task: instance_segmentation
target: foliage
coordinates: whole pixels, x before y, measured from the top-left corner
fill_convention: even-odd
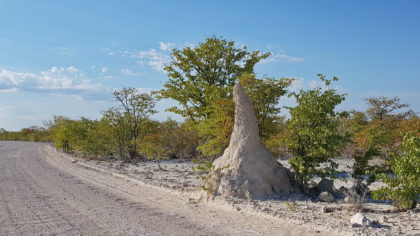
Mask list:
[[[272,129],[275,130],[275,134],[271,135],[268,139],[263,140],[263,141],[265,145],[272,153],[275,158],[287,159],[290,155],[289,150],[288,152],[287,137],[290,135],[286,124],[286,118],[284,117],[276,117],[278,118],[274,121],[275,125],[276,126]]]
[[[374,192],[374,197],[378,199],[387,199],[392,200],[397,207],[401,209],[407,209],[414,208],[416,202],[420,197],[420,136],[412,132],[404,135],[402,143],[400,147],[400,153],[392,154],[390,163],[393,173],[391,174],[383,174],[379,176],[379,180],[383,181],[387,185]]]
[[[352,169],[353,186],[351,190],[350,194],[353,199],[355,208],[358,210],[362,210],[363,204],[365,201],[366,196],[369,190],[369,186],[376,180],[375,175],[380,172],[378,166],[373,166],[368,163],[373,157],[378,155],[377,148],[371,147],[366,151],[360,151],[357,153],[353,154],[354,162]]]
[[[201,43],[196,47],[187,47],[181,50],[174,49],[172,53],[172,60],[170,64],[165,67],[169,78],[160,92],[160,98],[170,98],[175,100],[181,105],[170,108],[169,110],[182,116],[190,120],[195,127],[199,132],[202,142],[200,148],[204,155],[211,156],[218,155],[228,144],[233,125],[233,115],[232,90],[233,86],[238,80],[239,76],[245,73],[252,74],[255,65],[261,60],[268,57],[270,53],[261,53],[258,51],[249,52],[245,46],[241,47],[236,47],[234,41],[227,41],[221,38],[214,37],[206,39],[205,43]]]
[[[112,156],[116,153],[122,159],[127,161],[128,157],[133,158],[138,154],[137,145],[137,140],[140,136],[145,124],[149,119],[149,115],[154,113],[154,107],[155,101],[151,94],[143,93],[139,93],[135,88],[126,88],[114,92],[114,99],[118,101],[120,106],[109,109],[103,113],[102,119],[97,121],[84,118],[75,121],[65,117],[54,117],[54,120],[50,122],[49,127],[54,141],[57,148],[62,148],[65,152],[80,151],[85,155],[94,157],[103,156]]]
[[[388,158],[387,153],[394,150],[398,145],[398,141],[400,138],[401,129],[405,123],[410,123],[409,120],[414,120],[417,118],[415,114],[412,110],[405,111],[401,111],[401,109],[408,108],[408,104],[400,103],[400,99],[397,97],[392,98],[380,97],[379,98],[373,97],[366,99],[369,106],[366,114],[370,122],[364,126],[364,128],[355,133],[354,138],[359,148],[367,150],[368,148],[375,147],[379,151],[378,155],[386,159]],[[406,127],[405,131],[410,130]]]
[[[128,129],[129,131],[128,123],[127,119],[122,112],[119,111],[115,108],[111,108],[103,112],[102,121],[106,123],[109,127],[109,131],[112,135],[114,140],[115,149],[116,153],[121,160],[125,160],[128,152],[128,143],[131,139],[130,140]]]
[[[139,152],[151,159],[174,158],[190,158],[197,155],[198,137],[198,133],[194,130],[190,129],[187,124],[183,124],[171,119],[169,119],[163,122],[151,121],[147,124],[148,130],[144,136],[140,139]]]
[[[102,121],[90,120],[86,118],[82,118],[79,120],[72,120],[66,117],[56,116],[53,121],[49,122],[48,126],[52,134],[52,138],[57,148],[62,148],[66,152],[71,152],[75,150],[80,151],[86,156],[95,157],[103,156],[112,152],[112,138],[109,134],[109,127]]]
[[[366,99],[367,103],[369,104],[369,108],[366,112],[371,121],[377,120],[381,121],[388,120],[403,120],[415,116],[415,114],[412,110],[404,111],[406,112],[395,113],[395,111],[400,110],[404,108],[408,108],[410,106],[404,103],[400,103],[400,99],[397,97],[389,98],[381,96],[383,97],[371,97]]]
[[[223,152],[223,151],[228,145],[230,140],[230,136],[233,129],[234,115],[234,104],[232,98],[224,98],[213,102],[208,108],[215,112],[208,118],[200,122],[195,124],[195,126],[198,131],[201,138],[201,145],[197,148],[206,156],[216,156]]]
[[[290,94],[297,100],[297,106],[289,109],[291,117],[287,124],[289,130],[289,134],[287,138],[288,145],[293,157],[289,161],[295,173],[297,181],[304,192],[308,192],[309,187],[313,183],[311,179],[313,175],[318,175],[323,177],[328,176],[333,177],[337,165],[330,159],[339,155],[340,149],[347,140],[346,137],[338,132],[339,123],[339,119],[347,115],[347,112],[336,112],[335,107],[345,100],[345,94],[339,94],[336,90],[329,87],[332,81],[337,81],[336,77],[331,80],[326,79],[324,75],[318,75],[320,79],[324,84],[326,88],[317,87],[308,91],[300,90],[300,92]],[[321,164],[325,165],[321,168]]]
[[[141,135],[142,125],[149,120],[149,115],[156,113],[155,106],[155,99],[150,93],[142,93],[134,88],[124,88],[121,90],[117,90],[113,93],[115,101],[119,102],[119,106],[108,110],[104,114],[104,116],[109,123],[111,123],[114,128],[114,132],[117,137],[120,157],[125,160],[129,160],[125,153],[128,152],[130,160],[136,157],[138,153],[138,140]]]
[[[2,128],[0,128],[0,140],[5,140],[22,141],[43,142],[47,142],[51,140],[50,133],[47,129],[43,128],[43,127],[32,126],[30,127],[21,129],[20,131],[8,131]]]
[[[170,79],[164,84],[164,88],[160,92],[161,97],[174,99],[179,102],[180,107],[173,107],[169,110],[195,121],[207,118],[213,113],[209,107],[215,101],[221,98],[231,97],[232,86],[236,83],[238,76],[245,72],[249,73],[253,73],[254,66],[261,60],[269,56],[269,53],[261,53],[257,51],[248,52],[246,46],[240,47],[235,47],[235,41],[227,41],[221,38],[214,37],[206,39],[205,43],[201,43],[196,47],[187,47],[181,50],[174,49],[172,55],[172,62],[165,67]]]
[[[280,108],[279,103],[280,97],[284,96],[287,92],[286,88],[292,84],[293,79],[286,78],[278,79],[271,78],[257,79],[255,74],[248,74],[246,73],[239,77],[239,80],[245,91],[253,103],[254,110],[257,118],[261,138],[264,140],[268,139],[278,132],[278,127],[277,122],[279,118]]]
[[[54,116],[53,121],[49,121],[49,128],[52,134],[52,138],[55,144],[56,148],[62,148],[64,152],[69,152],[72,150],[72,146],[75,146],[76,139],[73,131],[73,124],[74,122],[68,118],[63,116]]]

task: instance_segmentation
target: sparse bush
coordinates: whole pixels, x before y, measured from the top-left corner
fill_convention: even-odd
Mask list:
[[[339,122],[340,118],[344,117],[348,113],[342,112],[336,112],[335,109],[345,98],[345,94],[339,94],[336,90],[329,87],[331,80],[326,79],[324,75],[319,75],[320,79],[324,84],[325,88],[319,86],[313,89],[307,91],[303,90],[297,93],[292,93],[297,102],[297,106],[290,109],[291,118],[287,123],[289,134],[287,137],[287,142],[290,150],[293,156],[289,161],[295,173],[295,177],[303,192],[308,193],[311,186],[314,184],[312,179],[314,175],[325,177],[334,177],[337,166],[331,159],[338,156],[342,147],[347,138],[338,132]],[[333,81],[339,80],[335,76]]]
[[[353,157],[354,159],[354,163],[352,167],[352,171],[353,185],[349,192],[349,197],[351,197],[356,210],[362,210],[364,201],[369,190],[369,186],[375,181],[375,174],[376,170],[375,166],[370,166],[369,162],[374,156],[378,154],[378,151],[374,148],[369,148],[367,151],[355,154]]]
[[[394,205],[400,209],[409,209],[414,208],[420,197],[420,137],[413,132],[404,135],[402,143],[400,147],[400,152],[395,154],[391,155],[390,165],[393,172],[392,174],[383,174],[378,176],[380,180],[384,182],[387,186],[375,191],[373,196],[378,199],[387,199],[392,200]]]

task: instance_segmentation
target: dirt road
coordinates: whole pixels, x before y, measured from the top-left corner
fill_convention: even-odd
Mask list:
[[[63,158],[47,156],[44,144],[24,142],[6,142],[0,141],[0,235],[302,235],[325,234],[303,226],[296,227],[278,222],[274,219],[251,215],[239,212],[213,208],[200,204],[193,204],[170,193],[96,171],[81,167]]]

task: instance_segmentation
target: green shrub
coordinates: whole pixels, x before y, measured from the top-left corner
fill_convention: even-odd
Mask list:
[[[341,94],[335,89],[329,87],[332,81],[338,81],[336,77],[331,80],[326,79],[324,75],[319,75],[321,82],[325,85],[308,90],[303,90],[291,94],[296,100],[298,106],[289,109],[291,117],[287,122],[288,134],[286,141],[293,158],[288,159],[294,171],[296,180],[304,193],[309,193],[309,189],[314,185],[313,176],[328,177],[333,178],[336,172],[337,164],[330,159],[339,156],[339,152],[347,140],[345,136],[338,131],[340,118],[344,117],[348,113],[335,111],[337,106],[343,102],[345,98],[345,94]]]
[[[375,191],[373,196],[378,199],[385,199],[392,200],[395,206],[400,209],[411,209],[415,207],[416,203],[420,196],[420,137],[414,133],[408,133],[403,136],[403,140],[400,149],[399,153],[391,155],[390,163],[393,173],[394,174],[383,174],[379,176],[379,180],[383,181],[387,186]]]

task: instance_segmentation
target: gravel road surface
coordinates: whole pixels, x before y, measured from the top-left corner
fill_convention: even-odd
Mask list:
[[[328,235],[303,226],[297,226],[281,224],[274,219],[232,211],[212,208],[203,204],[197,204],[191,203],[170,193],[93,170],[82,167],[66,159],[52,156],[45,151],[45,144],[26,142],[16,142],[0,141],[0,235],[314,235]]]

